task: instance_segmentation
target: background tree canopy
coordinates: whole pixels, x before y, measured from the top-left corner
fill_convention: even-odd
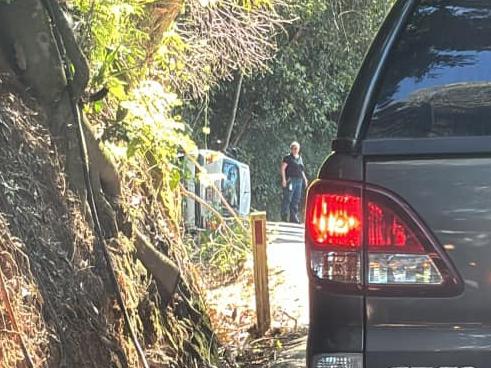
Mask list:
[[[253,207],[267,210],[272,218],[278,218],[280,192],[279,185],[279,164],[283,155],[288,154],[290,141],[296,140],[300,142],[309,178],[314,178],[321,163],[330,151],[331,141],[335,134],[337,117],[365,53],[383,18],[394,1],[384,0],[339,0],[331,1],[309,0],[283,9],[283,19],[292,19],[277,37],[278,51],[268,71],[245,76],[242,88],[239,106],[231,140],[231,146],[237,148],[238,156],[251,165]],[[222,83],[210,93],[209,111],[211,130],[210,140],[212,147],[220,147],[230,118],[238,77],[234,81]],[[199,132],[198,125],[204,121],[200,119],[194,128],[194,132]]]

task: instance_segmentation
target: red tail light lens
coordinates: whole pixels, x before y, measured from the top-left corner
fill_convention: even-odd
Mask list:
[[[362,221],[362,208],[361,189],[355,188],[344,188],[333,185],[328,188],[321,186],[311,188],[307,205],[308,209],[306,219],[307,235],[312,248],[310,254],[311,266],[314,273],[319,278],[340,283],[357,285],[361,284],[361,250],[363,226]]]
[[[312,272],[317,278],[346,285],[351,284],[359,288],[365,285],[370,290],[385,290],[389,288],[411,286],[411,292],[421,290],[460,290],[461,281],[444,252],[409,207],[392,195],[381,190],[356,184],[327,181],[319,181],[309,189],[306,217],[306,236],[307,252]]]
[[[307,222],[312,239],[319,245],[339,246],[345,248],[358,248],[361,244],[362,225],[361,220],[361,197],[349,194],[318,194],[313,197],[311,215]]]
[[[395,253],[400,252],[412,254],[421,254],[425,252],[424,247],[408,224],[408,222],[404,220],[386,205],[372,201],[369,201],[367,206],[368,210],[368,231],[367,238],[368,250],[373,251],[393,252]]]

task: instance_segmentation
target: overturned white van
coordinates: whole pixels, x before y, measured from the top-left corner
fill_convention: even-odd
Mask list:
[[[224,199],[238,216],[246,216],[250,213],[251,195],[250,171],[248,165],[231,158],[219,151],[207,150],[201,150],[185,160],[189,175],[185,183],[187,190],[206,203],[206,205],[190,196],[185,197],[183,213],[186,229],[207,228],[213,212],[207,207],[209,206],[218,211],[226,218],[233,215],[223,202]]]

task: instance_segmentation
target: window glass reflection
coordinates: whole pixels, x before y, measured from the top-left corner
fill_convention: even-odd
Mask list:
[[[491,2],[487,0],[461,0],[443,1],[421,1],[389,57],[388,64],[381,81],[376,104],[368,132],[368,138],[383,138],[466,136],[491,135]]]

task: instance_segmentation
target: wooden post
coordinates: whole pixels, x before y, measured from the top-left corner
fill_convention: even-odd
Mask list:
[[[251,230],[252,236],[252,242],[254,261],[254,277],[256,301],[256,311],[258,332],[262,336],[270,327],[271,323],[269,298],[268,277],[267,250],[266,227],[266,212],[257,212],[250,215]]]

